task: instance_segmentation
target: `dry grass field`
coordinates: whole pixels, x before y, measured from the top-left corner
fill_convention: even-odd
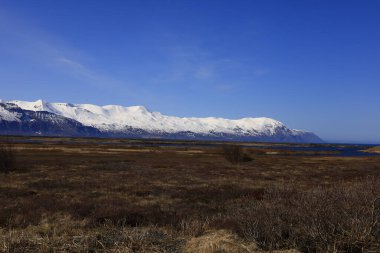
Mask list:
[[[377,147],[372,147],[364,151],[367,151],[365,152],[376,153],[380,153],[380,146],[375,146]]]
[[[258,149],[246,146],[237,151],[242,159],[228,159],[226,146],[169,146],[162,142],[153,143],[145,141],[147,145],[136,145],[125,140],[108,140],[104,143],[97,139],[19,138],[2,138],[1,142],[12,140],[10,169],[0,173],[0,252],[238,252],[380,252],[380,156],[345,157],[331,156],[304,156],[287,151],[275,151],[268,149]]]

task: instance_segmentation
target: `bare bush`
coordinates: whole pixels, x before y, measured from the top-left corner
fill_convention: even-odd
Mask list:
[[[173,237],[164,230],[153,226],[137,228],[125,227],[116,227],[107,224],[89,231],[85,229],[88,225],[85,220],[80,221],[73,219],[69,216],[50,216],[50,219],[45,219],[35,225],[30,225],[22,230],[18,229],[0,229],[0,252],[73,252],[121,252],[130,253],[134,252],[138,253],[159,252],[179,252],[183,244],[182,240]]]
[[[222,154],[225,159],[230,162],[234,164],[237,164],[243,162],[247,162],[252,160],[251,157],[250,158],[248,154],[246,154],[241,146],[229,144],[227,146],[227,144],[222,146]]]
[[[5,173],[7,173],[14,170],[15,168],[15,161],[14,152],[11,145],[7,144],[1,144],[0,147],[0,172]]]
[[[207,217],[205,219],[195,218],[180,221],[178,227],[179,225],[179,230],[181,235],[184,236],[191,236],[193,237],[202,235],[209,228],[210,222]]]
[[[250,201],[243,207],[233,209],[232,214],[238,222],[241,236],[247,239],[256,241],[262,248],[269,249],[297,248],[304,252],[366,252],[370,250],[380,250],[379,242],[380,238],[380,185],[378,180],[347,185],[319,188],[304,192],[296,189],[285,188],[268,191],[262,201]]]

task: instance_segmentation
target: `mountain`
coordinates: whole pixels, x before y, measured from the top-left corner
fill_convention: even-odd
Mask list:
[[[0,134],[11,135],[36,135],[59,136],[94,136],[101,135],[101,132],[97,129],[93,127],[84,125],[75,120],[58,115],[45,111],[38,111],[24,110],[14,104],[8,103],[0,103]]]
[[[305,142],[318,143],[323,141],[312,132],[289,129],[281,122],[268,118],[246,118],[235,120],[211,117],[203,118],[166,116],[158,112],[152,112],[141,106],[126,107],[115,105],[100,106],[89,104],[51,103],[40,100],[33,102],[15,100],[11,101],[0,101],[0,133],[11,134],[38,134],[45,135],[78,136],[121,137],[146,138],[187,139],[212,140],[260,141],[281,142]]]

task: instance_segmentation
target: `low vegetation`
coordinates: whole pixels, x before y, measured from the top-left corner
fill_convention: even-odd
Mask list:
[[[17,169],[21,173],[3,173],[0,178],[0,252],[236,252],[380,252],[380,157],[327,157],[280,155],[266,155],[254,149],[244,148],[244,153],[256,160],[249,162],[240,162],[239,166],[227,161],[223,149],[215,147],[177,147],[131,146],[118,144],[70,143],[66,140],[57,139],[54,143],[16,142],[11,150],[17,158]]]
[[[0,144],[0,173],[7,173],[13,171],[15,168],[15,160],[14,153],[10,144]]]
[[[377,147],[372,147],[368,149],[364,150],[364,152],[373,153],[380,153],[380,146],[375,146]]]
[[[261,248],[268,249],[288,248],[295,247],[303,252],[361,252],[378,251],[380,246],[380,188],[379,179],[345,185],[344,183],[329,187],[319,187],[306,191],[302,191],[292,188],[273,189],[267,192],[261,201],[248,200],[243,207],[232,207],[232,219],[236,220],[239,233],[243,238],[256,241]]]
[[[224,158],[228,161],[233,164],[236,164],[244,162],[248,162],[252,160],[252,158],[246,153],[244,151],[242,147],[238,145],[228,144],[222,146],[222,154]]]

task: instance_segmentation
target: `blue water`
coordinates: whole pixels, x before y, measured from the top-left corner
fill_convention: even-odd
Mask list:
[[[321,152],[321,154],[316,153],[310,154],[297,154],[297,156],[338,156],[348,157],[371,156],[380,156],[380,153],[369,153],[361,151],[371,147],[370,145],[343,146],[339,145],[339,146],[302,146],[294,146],[291,145],[287,146],[263,146],[259,148],[266,148],[276,150],[300,151]],[[330,154],[322,153],[324,152],[335,152]]]

